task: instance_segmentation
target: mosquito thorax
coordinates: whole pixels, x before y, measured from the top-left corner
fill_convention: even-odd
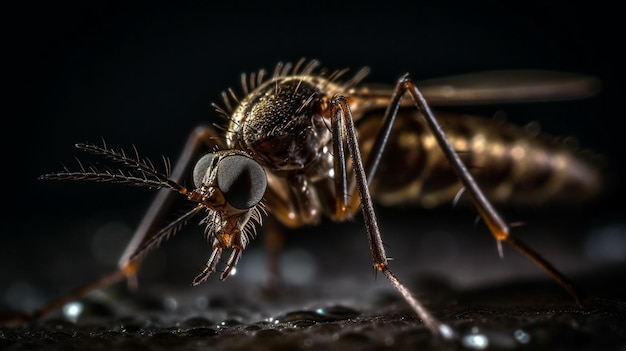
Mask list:
[[[268,81],[250,93],[239,105],[233,114],[227,138],[231,147],[246,150],[265,167],[277,171],[288,171],[304,169],[320,157],[321,151],[331,138],[328,123],[322,115],[324,103],[334,85],[322,77],[314,76],[287,76]]]

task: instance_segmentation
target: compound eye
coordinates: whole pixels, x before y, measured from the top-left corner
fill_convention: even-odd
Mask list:
[[[238,209],[248,209],[258,204],[264,196],[267,184],[267,180],[265,172],[261,165],[254,160],[248,157],[240,155],[232,155],[224,158],[219,162],[217,173],[217,185],[224,195],[229,204]]]
[[[196,163],[193,170],[193,181],[196,188],[202,187],[202,181],[207,172],[208,169],[213,159],[214,153],[208,153],[199,159]]]

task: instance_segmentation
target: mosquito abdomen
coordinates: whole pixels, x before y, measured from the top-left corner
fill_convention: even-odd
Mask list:
[[[536,204],[555,202],[576,202],[588,199],[599,192],[602,184],[600,170],[590,155],[569,145],[565,139],[558,139],[539,133],[531,128],[523,128],[493,119],[437,113],[438,118],[449,140],[490,200],[496,202]],[[373,194],[376,200],[386,205],[416,202],[425,207],[430,208],[443,203],[451,203],[461,190],[461,184],[419,113],[405,112],[399,114],[388,145],[382,158],[380,167],[372,183]],[[368,154],[372,139],[380,124],[380,118],[365,117],[358,126],[364,154]]]

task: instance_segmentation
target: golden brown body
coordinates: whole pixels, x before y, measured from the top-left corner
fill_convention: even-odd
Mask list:
[[[464,115],[436,112],[437,117],[452,145],[490,200],[499,203],[526,204],[563,203],[584,201],[596,195],[601,187],[601,175],[598,167],[588,155],[568,145],[562,140],[498,120]],[[394,205],[404,203],[417,203],[427,208],[446,203],[451,203],[463,187],[425,124],[421,115],[414,111],[401,111],[392,131],[392,135],[381,161],[380,169],[372,183],[373,194],[376,200],[385,205]],[[378,116],[374,114],[364,118],[358,125],[363,153],[367,155],[380,122]]]

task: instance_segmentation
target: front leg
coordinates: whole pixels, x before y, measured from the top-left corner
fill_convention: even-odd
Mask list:
[[[130,173],[114,173],[107,171],[99,172],[95,169],[84,169],[78,172],[62,172],[45,176],[44,179],[78,179],[107,181],[114,182],[119,179],[123,182],[162,188],[153,201],[121,258],[117,270],[95,281],[86,284],[49,302],[29,315],[0,317],[0,324],[26,324],[40,319],[54,312],[69,302],[82,298],[93,291],[110,286],[126,278],[132,286],[136,284],[135,277],[142,259],[150,248],[155,246],[152,241],[160,241],[159,237],[171,235],[180,224],[197,213],[199,209],[194,209],[166,226],[159,225],[161,219],[169,209],[173,198],[178,194],[185,194],[188,190],[178,184],[188,172],[203,146],[215,147],[218,134],[210,127],[197,127],[188,138],[181,156],[176,165],[171,177],[154,171],[156,179],[136,178]],[[115,157],[123,163],[134,162],[137,167],[152,166],[138,159],[129,158],[123,153],[116,153],[105,147],[99,147],[91,145],[82,145],[80,148],[101,154]],[[141,172],[148,172],[154,169],[145,169]]]
[[[146,212],[132,238],[123,253],[118,263],[119,269],[123,271],[126,276],[131,287],[137,287],[136,274],[140,266],[143,255],[138,255],[138,250],[156,234],[161,228],[160,226],[161,220],[167,213],[170,208],[173,200],[178,195],[170,189],[165,188],[160,190]],[[200,126],[195,128],[189,136],[177,161],[170,178],[179,184],[183,181],[184,177],[188,175],[193,167],[195,161],[203,150],[211,150],[216,147],[225,147],[220,143],[221,138],[219,133],[209,126]]]
[[[352,114],[347,99],[341,96],[333,98],[331,102],[331,120],[333,131],[337,133],[345,129],[346,141],[350,157],[351,156],[356,185],[359,192],[366,230],[375,269],[383,273],[393,286],[403,297],[431,332],[435,335],[445,340],[454,340],[456,336],[452,329],[447,325],[440,321],[429,311],[424,306],[398,278],[389,267],[370,192],[361,156]],[[334,155],[343,155],[343,140],[333,143]],[[346,158],[342,158],[344,163]],[[341,184],[346,184],[342,180]]]

